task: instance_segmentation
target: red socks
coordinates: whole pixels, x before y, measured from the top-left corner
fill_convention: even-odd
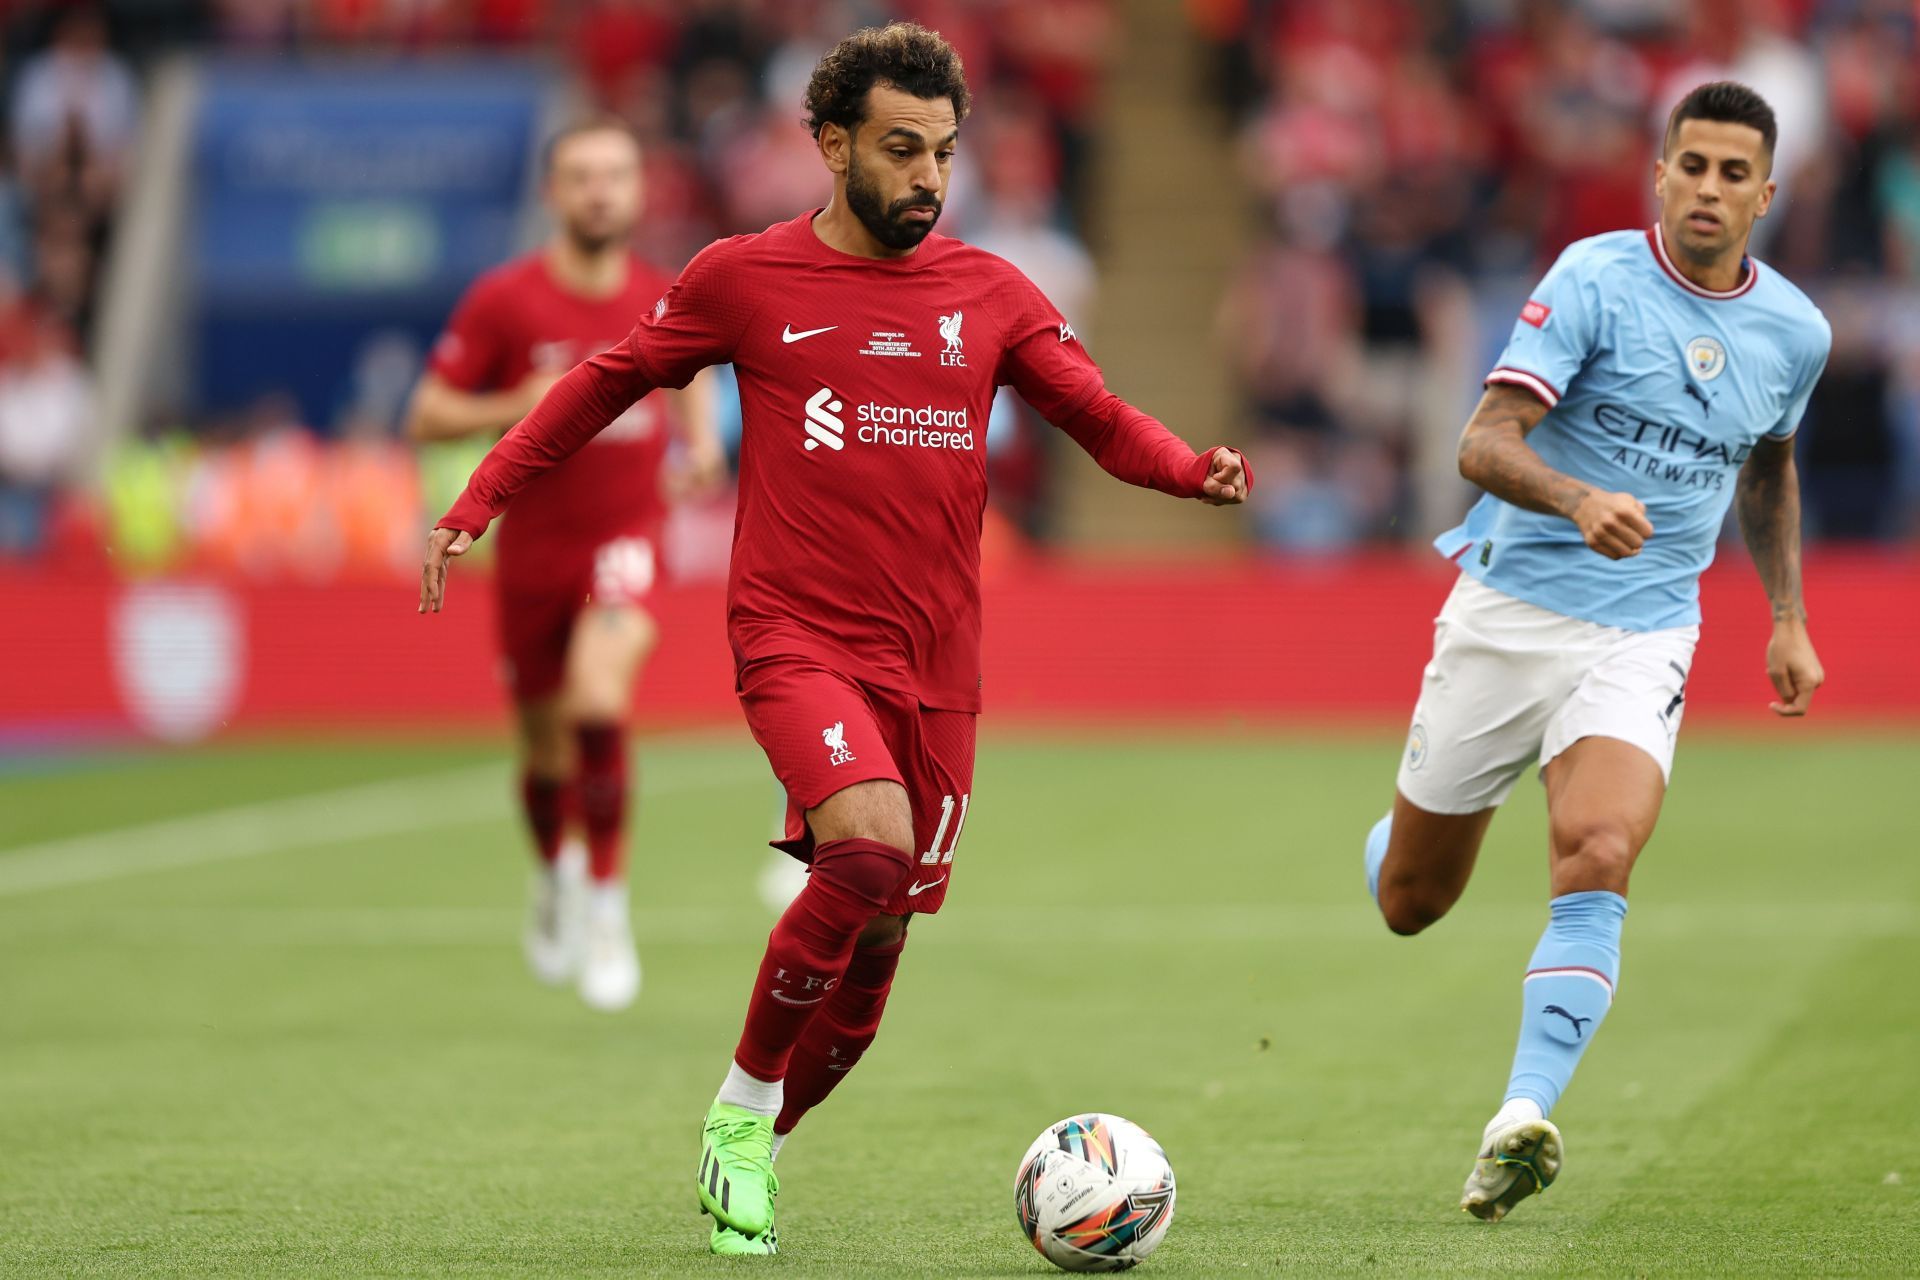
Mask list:
[[[574,780],[549,779],[524,771],[521,782],[521,795],[527,822],[541,863],[551,866],[556,861],[568,823],[576,819],[585,831],[591,877],[601,883],[620,877],[625,861],[625,830],[630,782],[625,728],[617,723],[592,723],[577,727],[578,761]]]
[[[793,1051],[784,1086],[783,1106],[775,1121],[775,1133],[788,1134],[811,1108],[820,1104],[858,1062],[876,1035],[905,942],[904,938],[882,949],[856,949],[838,987],[805,1029]]]
[[[533,838],[537,854],[544,865],[551,866],[556,860],[563,839],[567,815],[569,784],[563,780],[541,777],[526,771],[521,778],[521,795],[527,823]]]
[[[620,877],[625,858],[625,826],[630,785],[625,728],[617,723],[591,723],[578,726],[576,733],[578,748],[578,807],[588,846],[590,876],[600,884]]]
[[[755,984],[735,1061],[747,1073],[763,1081],[782,1080],[787,1074],[789,1058],[808,1024],[843,982],[860,932],[886,903],[910,866],[911,854],[875,840],[847,839],[818,845],[807,884],[774,925]]]

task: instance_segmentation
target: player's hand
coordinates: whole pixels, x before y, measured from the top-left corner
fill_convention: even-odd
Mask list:
[[[706,497],[718,491],[725,482],[728,474],[728,464],[724,449],[714,440],[701,439],[688,442],[683,464],[670,476],[670,487],[674,498],[681,500]]]
[[[465,532],[446,528],[436,528],[429,534],[422,574],[418,612],[440,612],[444,597],[448,558],[464,555],[473,544],[473,538]]]
[[[1792,618],[1776,621],[1766,655],[1768,675],[1781,700],[1770,703],[1770,710],[1783,717],[1801,717],[1807,714],[1813,694],[1824,682],[1824,670],[1815,652],[1803,620]]]
[[[1591,490],[1581,499],[1571,516],[1589,547],[1601,555],[1617,560],[1637,555],[1654,530],[1646,515],[1645,505],[1631,494]]]
[[[1244,461],[1237,451],[1222,447],[1212,451],[1209,473],[1203,481],[1203,501],[1213,505],[1235,505],[1245,501],[1250,488]]]

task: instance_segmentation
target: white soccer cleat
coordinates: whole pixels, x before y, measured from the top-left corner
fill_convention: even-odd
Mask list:
[[[625,1009],[635,1001],[641,986],[641,970],[630,926],[626,885],[622,882],[594,885],[589,888],[578,990],[585,1004],[608,1013]]]
[[[529,882],[529,904],[523,940],[528,966],[538,980],[547,985],[562,986],[576,974],[580,955],[580,918],[586,875],[586,849],[577,839],[567,839],[553,864],[536,868]]]
[[[1488,1222],[1498,1222],[1520,1201],[1544,1190],[1555,1181],[1562,1164],[1562,1137],[1556,1126],[1544,1119],[1523,1119],[1505,1124],[1498,1117],[1486,1134],[1474,1168],[1464,1187],[1461,1209]]]

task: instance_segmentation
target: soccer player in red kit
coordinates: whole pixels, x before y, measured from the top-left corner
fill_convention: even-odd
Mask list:
[[[938,912],[949,889],[969,811],[980,680],[979,541],[986,495],[985,430],[995,387],[1009,384],[1119,479],[1219,505],[1243,501],[1251,478],[1232,449],[1196,453],[1159,423],[1115,397],[1057,309],[1009,263],[934,233],[969,92],[956,54],[936,33],[901,23],[854,33],[821,60],[807,91],[810,125],[835,184],[831,204],[764,231],[709,245],[620,345],[572,371],[490,454],[428,541],[420,608],[440,607],[447,557],[463,553],[516,493],[652,387],[681,385],[702,366],[730,360],[739,374],[745,430],[727,615],[746,721],[790,797],[786,849],[811,863],[809,881],[771,930],[732,1063],[707,1119],[697,1177],[700,1206],[718,1220],[709,1244],[715,1253],[773,1253],[776,1146],[857,1062],[875,1035],[913,915]]]
[[[663,392],[626,406],[589,448],[525,486],[500,534],[496,605],[507,678],[517,710],[523,767],[521,795],[538,857],[524,945],[536,976],[555,984],[577,977],[581,996],[594,1007],[615,1011],[633,1002],[640,984],[623,872],[629,781],[625,727],[633,683],[657,637],[644,603],[658,576],[658,548],[666,508],[660,485],[670,429],[684,433],[689,475],[706,484],[725,471],[707,396],[688,393],[670,411]],[[635,256],[629,246],[641,199],[639,146],[623,124],[597,120],[564,130],[546,146],[544,195],[556,228],[544,247],[481,276],[462,299],[434,350],[409,412],[409,434],[423,441],[502,433],[523,417],[565,370],[612,344],[665,289],[669,280]],[[585,830],[585,857],[564,833],[572,818]]]

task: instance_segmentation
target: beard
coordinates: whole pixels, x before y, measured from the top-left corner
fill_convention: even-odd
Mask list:
[[[846,187],[848,206],[876,241],[888,249],[899,251],[910,250],[923,241],[937,222],[943,205],[938,198],[925,192],[884,204],[876,184],[870,182],[858,163],[857,156],[850,156]],[[904,213],[915,208],[932,209],[934,218],[924,223],[905,220]]]
[[[565,227],[565,233],[568,239],[578,251],[587,256],[597,256],[616,246],[623,244],[629,239],[632,226],[584,225],[576,220]]]

